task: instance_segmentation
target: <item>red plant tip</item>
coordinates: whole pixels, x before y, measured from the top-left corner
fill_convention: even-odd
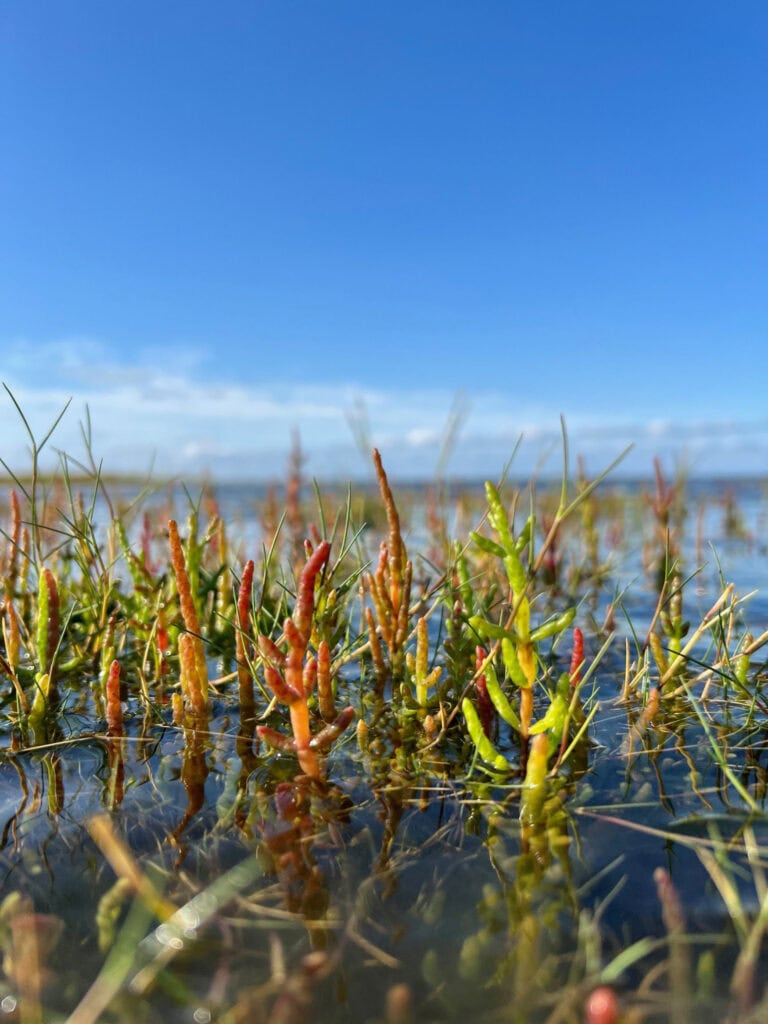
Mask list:
[[[45,631],[39,653],[41,671],[52,674],[54,661],[59,641],[60,611],[60,599],[56,579],[51,570],[45,568],[43,572],[40,584],[41,596],[47,610],[47,620],[40,624]]]
[[[573,648],[569,673],[571,686],[574,687],[578,685],[581,680],[581,669],[584,659],[584,641],[583,634],[580,628],[575,627],[573,631]]]
[[[662,918],[668,933],[680,935],[685,932],[686,924],[685,915],[680,897],[668,871],[664,867],[659,867],[654,870],[653,877],[657,890],[657,894],[662,910]]]
[[[612,989],[606,986],[602,986],[592,992],[586,1004],[585,1011],[585,1024],[617,1024],[618,1018],[618,1006],[615,994]]]
[[[317,682],[317,661],[311,653],[308,657],[303,670],[303,688],[304,694],[307,698],[312,694]]]
[[[256,730],[257,736],[272,747],[272,748],[281,752],[292,753],[296,752],[296,744],[294,740],[267,726],[257,726]]]
[[[293,619],[304,644],[308,644],[311,628],[312,618],[314,610],[314,587],[316,578],[329,558],[331,546],[329,542],[321,541],[308,559],[300,575],[296,602]]]
[[[253,560],[248,560],[244,567],[238,594],[237,604],[238,616],[237,624],[240,632],[244,631],[247,627],[251,601],[251,592],[255,568]]]
[[[168,652],[169,640],[167,630],[162,627],[158,627],[157,632],[157,647],[159,652],[164,655]]]
[[[285,666],[286,656],[272,640],[264,635],[260,635],[258,641],[259,651],[265,661],[268,663],[281,668]]]
[[[290,707],[292,705],[300,701],[305,701],[304,694],[287,683],[279,671],[270,665],[265,665],[264,672],[266,682],[279,701]]]
[[[309,747],[313,750],[318,750],[323,751],[327,750],[330,746],[352,722],[355,716],[355,712],[353,706],[348,706],[336,717],[335,721],[330,724],[325,726],[319,733],[310,740]]]
[[[490,736],[492,730],[494,714],[494,708],[488,691],[485,673],[481,673],[475,680],[476,705],[481,724],[486,736]],[[475,654],[475,672],[479,671],[486,659],[487,654],[484,648],[478,644]]]

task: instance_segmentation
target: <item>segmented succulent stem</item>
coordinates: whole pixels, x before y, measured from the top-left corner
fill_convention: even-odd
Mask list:
[[[171,561],[176,580],[182,617],[187,632],[179,637],[179,649],[182,691],[197,713],[207,707],[209,681],[203,641],[200,637],[200,624],[192,594],[187,568],[176,521],[171,519],[168,524]]]
[[[123,732],[123,715],[120,694],[120,664],[117,660],[113,660],[110,666],[106,684],[106,714],[108,734],[112,736],[120,736]]]

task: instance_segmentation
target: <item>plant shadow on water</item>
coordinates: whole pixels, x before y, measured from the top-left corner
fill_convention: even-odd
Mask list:
[[[178,491],[142,505],[110,494],[96,472],[77,486],[92,487],[88,500],[77,491],[65,456],[56,482],[37,478],[38,443],[33,439],[33,476],[12,481],[0,557],[3,676],[0,767],[0,939],[3,951],[0,1015],[23,1024],[46,1021],[249,1022],[577,1022],[754,1021],[763,1019],[768,888],[763,647],[768,633],[750,633],[745,612],[765,620],[765,605],[741,598],[718,566],[688,576],[701,544],[693,524],[721,522],[723,547],[735,563],[754,568],[762,494],[709,491],[667,483],[658,464],[654,487],[611,489],[584,474],[554,490],[493,486],[395,500],[378,453],[373,453],[381,505],[347,499],[301,502],[300,457],[293,453],[283,521],[264,500],[260,559],[249,559],[211,490],[196,502]],[[400,515],[420,525],[416,562],[409,557]],[[189,516],[180,528],[173,507],[182,501]],[[455,540],[446,523],[469,521]]]

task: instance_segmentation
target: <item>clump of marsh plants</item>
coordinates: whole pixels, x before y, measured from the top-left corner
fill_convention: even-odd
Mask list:
[[[0,1008],[21,1023],[153,1020],[277,1024],[358,1020],[369,1024],[471,1019],[490,1024],[601,1024],[757,1021],[767,1003],[765,958],[768,770],[765,763],[767,621],[759,599],[718,571],[693,564],[683,478],[668,485],[657,462],[652,496],[603,492],[606,473],[570,481],[565,430],[561,479],[535,486],[509,477],[454,489],[442,463],[433,491],[399,491],[374,448],[375,489],[305,488],[303,457],[295,441],[285,488],[231,502],[208,483],[196,499],[185,485],[134,486],[104,475],[84,426],[85,458],[66,455],[44,473],[42,457],[56,424],[39,441],[22,417],[32,456],[28,472],[9,468],[0,544],[0,858],[7,887],[0,909]],[[728,544],[753,545],[755,530],[746,521],[725,526]]]

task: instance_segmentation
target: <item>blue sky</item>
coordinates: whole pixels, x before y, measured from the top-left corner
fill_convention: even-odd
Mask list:
[[[109,469],[145,469],[154,453],[162,470],[250,477],[280,472],[293,426],[300,428],[311,471],[326,475],[365,471],[346,422],[351,409],[365,405],[371,435],[396,473],[430,473],[451,406],[460,391],[467,415],[450,467],[456,473],[496,474],[522,431],[525,439],[518,466],[524,472],[555,449],[560,412],[592,470],[635,441],[627,471],[646,472],[653,452],[686,461],[694,472],[768,472],[768,61],[768,7],[762,2],[531,3],[375,2],[59,2],[8,0],[0,10],[0,371],[39,430],[70,395],[74,403],[54,440],[78,454],[78,420],[88,402],[97,450]],[[0,395],[2,457],[23,465],[24,437],[9,401]]]

